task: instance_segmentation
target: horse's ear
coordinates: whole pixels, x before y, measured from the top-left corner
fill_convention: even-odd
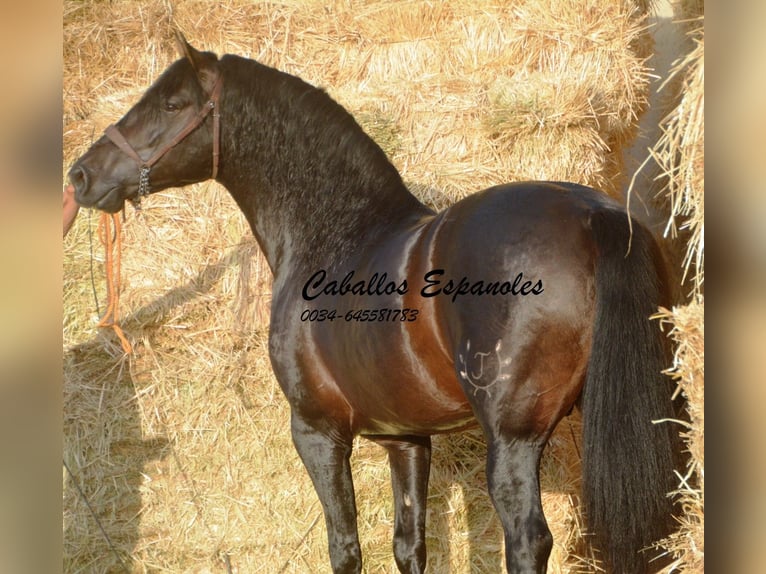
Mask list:
[[[180,56],[185,58],[191,63],[200,82],[205,90],[209,92],[211,91],[218,73],[215,68],[215,63],[217,59],[213,54],[200,52],[190,45],[180,31],[176,30],[175,35],[176,44]]]
[[[174,32],[176,47],[179,53],[179,56],[187,58],[191,61],[193,61],[192,51],[195,49],[189,45],[185,37],[181,31],[176,29]]]

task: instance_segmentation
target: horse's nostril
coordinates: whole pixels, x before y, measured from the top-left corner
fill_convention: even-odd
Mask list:
[[[88,175],[85,169],[82,166],[76,165],[69,171],[69,179],[75,190],[75,195],[77,199],[87,190],[88,184]]]

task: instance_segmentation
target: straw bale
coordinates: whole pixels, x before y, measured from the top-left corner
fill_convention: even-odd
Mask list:
[[[690,279],[692,294],[701,294],[704,284],[704,29],[701,25],[690,32],[695,44],[694,49],[676,64],[669,81],[678,76],[683,76],[680,101],[670,114],[664,119],[662,136],[653,149],[652,154],[660,168],[671,207],[671,215],[665,232],[675,236],[680,231],[684,232],[687,247],[683,262],[683,280]]]
[[[513,155],[516,162],[525,157],[528,163],[538,163],[538,170],[527,177],[550,179],[566,179],[596,186],[617,197],[625,182],[619,152],[633,136],[637,117],[646,104],[645,95],[648,79],[643,60],[634,47],[639,44],[645,29],[636,9],[623,10],[617,4],[564,0],[547,5],[530,2],[515,7],[508,44],[503,56],[513,63],[513,75],[498,78],[490,89],[493,108],[489,122],[493,135],[500,127],[498,142]],[[544,161],[539,160],[552,150],[553,154]]]
[[[679,96],[676,105],[663,122],[662,135],[652,151],[652,155],[660,169],[665,193],[669,199],[671,211],[666,230],[674,235],[679,233],[685,244],[682,281],[688,280],[691,285],[688,304],[661,310],[658,316],[662,324],[667,325],[676,347],[673,365],[667,372],[678,382],[678,390],[686,399],[689,421],[680,434],[690,455],[689,467],[679,478],[678,500],[683,510],[678,531],[660,544],[674,559],[665,571],[697,573],[704,571],[704,68],[704,38],[703,19],[689,21],[694,48],[677,62],[665,86],[677,83]],[[694,15],[699,14],[702,7],[690,1],[684,8]]]
[[[660,545],[667,549],[673,558],[673,562],[663,571],[668,572],[697,573],[704,571],[704,301],[701,297],[686,306],[675,307],[671,310],[662,309],[659,315],[660,321],[671,326],[669,334],[677,345],[673,365],[667,372],[678,383],[678,392],[683,393],[686,399],[689,419],[681,433],[690,457],[685,474],[679,476],[678,500],[684,512],[679,518],[680,528]]]
[[[121,559],[131,572],[223,572],[228,559],[236,572],[326,572],[325,528],[320,505],[290,441],[289,410],[270,369],[266,341],[270,295],[269,270],[239,210],[223,188],[210,182],[152,195],[139,215],[127,208],[122,259],[121,325],[134,343],[134,354],[125,358],[114,336],[94,328],[104,304],[103,252],[95,237],[96,215],[84,211],[65,240],[64,297],[65,458],[76,478],[64,477],[64,571],[119,571]],[[172,36],[177,25],[196,47],[258,59],[327,89],[382,146],[415,194],[437,210],[488,185],[526,178],[563,179],[598,185],[613,195],[621,187],[620,148],[628,141],[645,100],[646,74],[637,44],[644,30],[640,13],[629,4],[603,0],[415,2],[321,2],[309,0],[205,2],[201,0],[64,2],[64,170],[129,106],[176,56]],[[429,565],[432,572],[496,572],[502,568],[502,532],[486,492],[483,439],[476,431],[435,438],[428,520]],[[575,413],[560,425],[546,450],[541,470],[544,509],[555,538],[550,573],[594,570],[584,545],[579,512],[579,419]],[[391,550],[393,507],[385,451],[361,438],[355,443],[352,460],[359,510],[359,527],[367,572],[396,572]],[[75,484],[79,485],[117,552],[113,552]]]

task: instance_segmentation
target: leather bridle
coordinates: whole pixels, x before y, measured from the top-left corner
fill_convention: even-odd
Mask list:
[[[139,202],[141,198],[150,193],[149,174],[152,167],[155,163],[199,126],[212,111],[213,118],[213,159],[212,180],[217,177],[220,147],[220,120],[219,103],[222,86],[222,78],[218,75],[208,100],[198,112],[182,130],[167,144],[153,153],[149,159],[143,160],[119,130],[115,124],[109,126],[104,133],[118,148],[134,160],[139,165],[139,182],[138,195],[134,202]]]

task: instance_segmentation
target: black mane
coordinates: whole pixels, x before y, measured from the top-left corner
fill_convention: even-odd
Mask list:
[[[276,210],[291,221],[290,248],[303,251],[309,265],[331,252],[334,262],[342,262],[352,253],[360,235],[369,236],[393,223],[431,213],[406,188],[397,170],[390,162],[383,151],[363,130],[349,113],[325,92],[296,77],[247,59],[226,54],[219,63],[224,76],[221,182],[228,188],[248,218],[254,231],[273,228],[258,238],[267,253],[266,237],[273,237],[274,218],[267,215]],[[296,210],[305,210],[312,214],[311,218],[293,216]],[[231,173],[239,173],[239,182],[231,178]],[[243,173],[248,175],[249,181],[240,181]]]

